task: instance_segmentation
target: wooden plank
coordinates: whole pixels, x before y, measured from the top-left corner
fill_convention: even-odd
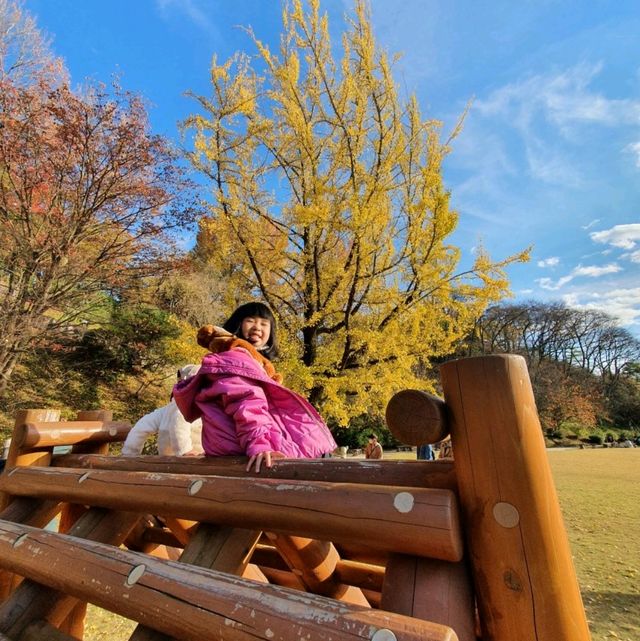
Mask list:
[[[22,572],[11,562],[15,554],[15,547],[20,545],[14,536],[10,541],[4,540],[0,547],[5,546],[4,558],[0,559],[0,567],[10,570],[27,577],[0,607],[0,632],[17,638],[31,622],[38,620],[46,620],[57,628],[62,624],[77,604],[77,599],[72,596],[56,591],[50,582],[44,581],[44,585],[37,583],[32,574]],[[77,537],[90,538],[119,545],[140,516],[132,513],[115,513],[99,508],[92,508],[71,527],[70,534],[74,535],[73,541],[81,541]],[[71,567],[75,562],[73,558],[67,558],[68,567],[52,561],[43,561],[48,555],[41,550],[43,558],[42,573],[64,573],[72,571]],[[34,532],[46,532],[21,524],[11,524],[17,531]],[[8,520],[0,523],[9,524]]]
[[[310,594],[304,594],[270,585],[262,585],[223,573],[169,561],[162,562],[148,556],[93,542],[0,521],[0,566],[25,574],[51,587],[155,628],[161,632],[189,641],[213,638],[229,641],[267,641],[303,638],[309,641],[326,641],[329,637],[335,641],[382,641],[388,639],[399,641],[456,641],[456,635],[450,628],[391,613],[361,607]],[[99,577],[98,581],[87,581],[86,576]]]
[[[53,456],[52,466],[61,467],[131,471],[236,477],[272,478],[340,483],[357,483],[457,490],[453,461],[423,461],[344,459],[292,459],[275,461],[273,467],[268,469],[263,466],[260,473],[246,471],[247,457],[170,457],[150,456],[122,457],[66,454]]]
[[[443,624],[454,629],[460,641],[476,641],[475,618],[475,604],[470,575],[464,562],[454,563],[395,554],[390,557],[386,570],[380,605],[383,609]]]
[[[0,489],[21,495],[63,499],[72,502],[97,505],[119,510],[158,514],[228,525],[290,534],[328,541],[361,541],[364,535],[373,548],[455,561],[462,559],[463,545],[456,498],[450,490],[397,487],[359,484],[288,481],[268,479],[212,477],[193,477],[171,474],[29,467],[15,469],[0,478]]]
[[[483,638],[492,641],[511,641],[516,638],[540,641],[589,641],[590,636],[561,513],[548,461],[529,377],[524,358],[512,355],[495,355],[451,361],[441,367],[444,394],[449,412],[451,435],[472,568],[474,573]]]

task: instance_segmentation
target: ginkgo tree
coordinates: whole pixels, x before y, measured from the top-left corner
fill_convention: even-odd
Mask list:
[[[199,226],[198,249],[216,270],[227,272],[227,286],[242,298],[260,297],[272,307],[279,321],[289,383],[303,390],[332,420],[345,425],[352,416],[379,410],[395,390],[412,386],[429,387],[428,381],[416,381],[419,365],[450,352],[487,306],[508,294],[507,264],[527,258],[527,251],[495,262],[482,249],[468,268],[460,269],[461,251],[449,241],[459,219],[443,181],[442,164],[459,127],[443,143],[440,123],[423,117],[416,99],[400,100],[387,55],[375,46],[367,3],[358,1],[343,35],[341,59],[336,62],[327,19],[318,0],[294,0],[284,7],[280,51],[274,52],[249,29],[258,53],[257,62],[241,53],[221,64],[213,57],[210,96],[195,96],[200,108],[183,124],[190,162],[208,179],[211,189],[210,210]]]

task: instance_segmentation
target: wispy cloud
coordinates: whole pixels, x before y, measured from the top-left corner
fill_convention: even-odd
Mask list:
[[[555,281],[549,278],[541,278],[536,280],[539,286],[546,290],[557,291],[570,282],[579,277],[584,277],[597,278],[606,275],[620,272],[623,269],[616,263],[612,263],[602,266],[585,266],[579,265],[572,270],[568,275],[562,277]]]
[[[624,151],[631,153],[635,156],[635,161],[636,167],[640,168],[640,142],[631,143],[624,147]]]
[[[594,220],[593,220],[586,225],[582,226],[582,229],[587,230],[593,227],[600,222],[600,219],[596,219]]]
[[[524,147],[524,156],[529,170],[534,178],[550,184],[581,185],[580,171],[571,160],[564,145],[566,141],[579,143],[583,138],[578,132],[585,126],[595,126],[617,128],[624,126],[637,126],[640,116],[640,100],[624,99],[611,99],[591,88],[592,81],[601,73],[603,65],[581,63],[560,71],[532,75],[499,88],[483,99],[478,99],[472,109],[488,120],[499,120],[517,132]],[[635,153],[640,164],[640,142],[629,145],[629,151]]]
[[[186,16],[192,22],[202,30],[210,34],[219,35],[219,29],[210,18],[206,9],[202,8],[199,4],[198,0],[156,0],[156,5],[161,15],[164,19],[169,20],[171,14],[180,13]]]
[[[627,224],[617,225],[607,230],[590,233],[590,237],[594,242],[606,244],[622,249],[629,250],[634,249],[638,241],[640,241],[640,223]]]
[[[537,261],[537,266],[542,268],[553,267],[557,266],[561,260],[557,257],[550,257],[545,259]]]

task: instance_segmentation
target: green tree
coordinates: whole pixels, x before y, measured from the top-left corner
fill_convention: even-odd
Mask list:
[[[326,415],[344,424],[351,418],[380,408],[396,389],[416,384],[414,370],[419,361],[448,353],[490,303],[501,299],[509,289],[504,269],[510,262],[527,259],[526,252],[495,262],[481,249],[469,269],[459,269],[460,250],[448,240],[459,221],[442,178],[442,164],[454,135],[442,143],[439,123],[422,117],[416,98],[404,102],[398,97],[388,56],[376,49],[366,3],[356,2],[355,14],[343,36],[343,57],[335,62],[326,16],[321,14],[318,0],[310,0],[307,12],[300,0],[294,0],[284,8],[281,46],[277,55],[252,34],[263,69],[255,71],[248,55],[238,55],[221,65],[214,58],[211,69],[212,95],[195,97],[202,108],[185,122],[185,135],[192,135],[191,163],[210,180],[212,199],[209,215],[200,223],[199,250],[218,271],[231,271],[228,286],[245,297],[260,296],[274,309],[286,336],[289,381],[306,391]],[[230,258],[238,268],[229,270]]]

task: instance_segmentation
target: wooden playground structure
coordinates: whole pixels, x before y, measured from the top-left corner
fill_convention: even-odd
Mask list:
[[[387,407],[387,423],[399,440],[410,445],[438,442],[450,433],[455,460],[420,461],[339,459],[283,460],[259,474],[245,472],[245,458],[133,457],[108,456],[109,443],[123,441],[130,426],[112,421],[109,412],[80,412],[75,421],[61,421],[53,410],[25,410],[18,413],[6,467],[0,479],[0,641],[81,641],[87,601],[138,622],[130,641],[295,641],[587,641],[591,640],[524,359],[514,355],[499,355],[450,361],[440,368],[444,400],[411,389],[395,395]],[[52,454],[55,445],[72,445],[70,454]]]

